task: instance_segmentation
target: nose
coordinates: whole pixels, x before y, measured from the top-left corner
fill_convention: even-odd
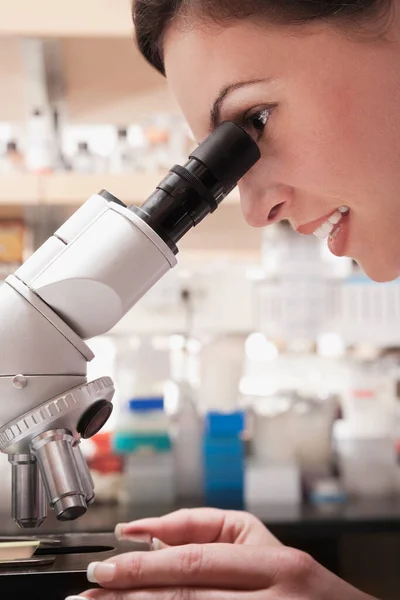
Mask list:
[[[249,225],[256,227],[262,227],[289,218],[293,195],[293,188],[287,185],[276,182],[267,182],[261,175],[251,171],[238,183],[240,195],[242,211],[245,219]]]

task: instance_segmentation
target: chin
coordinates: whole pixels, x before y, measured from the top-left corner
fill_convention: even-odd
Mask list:
[[[373,281],[380,283],[384,283],[393,281],[400,277],[400,268],[389,264],[390,263],[378,264],[379,263],[372,264],[368,264],[368,262],[357,261],[359,265],[367,276]]]

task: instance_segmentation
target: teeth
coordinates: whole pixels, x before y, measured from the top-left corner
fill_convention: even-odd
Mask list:
[[[342,213],[338,210],[329,218],[329,222],[335,225],[339,222],[342,217]]]
[[[320,228],[315,231],[314,231],[313,235],[322,240],[327,238],[328,236],[321,231],[321,228]]]
[[[321,240],[331,236],[332,240],[336,236],[340,228],[340,226],[333,231],[335,227],[340,221],[344,215],[348,213],[350,209],[346,206],[342,206],[335,211],[324,224],[314,231],[314,235]]]
[[[334,227],[334,225],[328,221],[325,222],[325,223],[316,230],[315,229],[314,234],[317,238],[321,239],[325,239],[329,236],[332,231]]]
[[[335,239],[338,235],[340,231],[341,227],[340,226],[336,228],[329,237],[330,237],[331,240]]]

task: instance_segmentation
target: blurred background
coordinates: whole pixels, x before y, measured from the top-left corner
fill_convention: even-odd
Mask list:
[[[210,506],[249,510],[261,518],[283,541],[310,551],[324,564],[363,589],[384,598],[395,598],[400,586],[397,564],[400,548],[400,282],[379,285],[368,281],[351,260],[330,255],[323,241],[293,233],[285,224],[253,230],[243,222],[237,191],[232,193],[215,213],[185,237],[180,246],[179,265],[148,293],[111,333],[88,343],[97,356],[89,366],[89,378],[112,375],[117,389],[114,412],[105,429],[83,445],[96,484],[97,500],[85,516],[76,523],[61,524],[49,518],[46,531],[111,531],[117,522],[188,506]],[[129,0],[71,0],[67,3],[15,0],[0,12],[0,284],[91,195],[104,187],[125,202],[141,204],[173,164],[184,163],[195,142],[167,88],[166,81],[143,62],[133,42]],[[10,471],[6,456],[0,455],[0,474],[5,484],[0,488],[1,533],[17,533],[10,517]]]

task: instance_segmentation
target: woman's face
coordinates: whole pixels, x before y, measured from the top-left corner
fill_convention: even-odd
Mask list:
[[[164,47],[167,78],[197,140],[201,142],[220,121],[231,120],[243,124],[258,141],[262,155],[261,159],[239,184],[243,213],[249,224],[260,227],[286,218],[300,233],[313,234],[331,215],[337,222],[339,208],[346,207],[350,209],[336,225],[328,240],[331,251],[338,255],[347,255],[357,260],[371,278],[380,281],[391,280],[400,275],[400,45],[396,31],[391,32],[392,40],[356,39],[327,26],[302,26],[296,29],[276,26],[261,27],[248,20],[222,27],[201,25],[191,28],[180,27],[178,22],[166,34]],[[329,231],[329,225],[325,225],[319,236]]]

